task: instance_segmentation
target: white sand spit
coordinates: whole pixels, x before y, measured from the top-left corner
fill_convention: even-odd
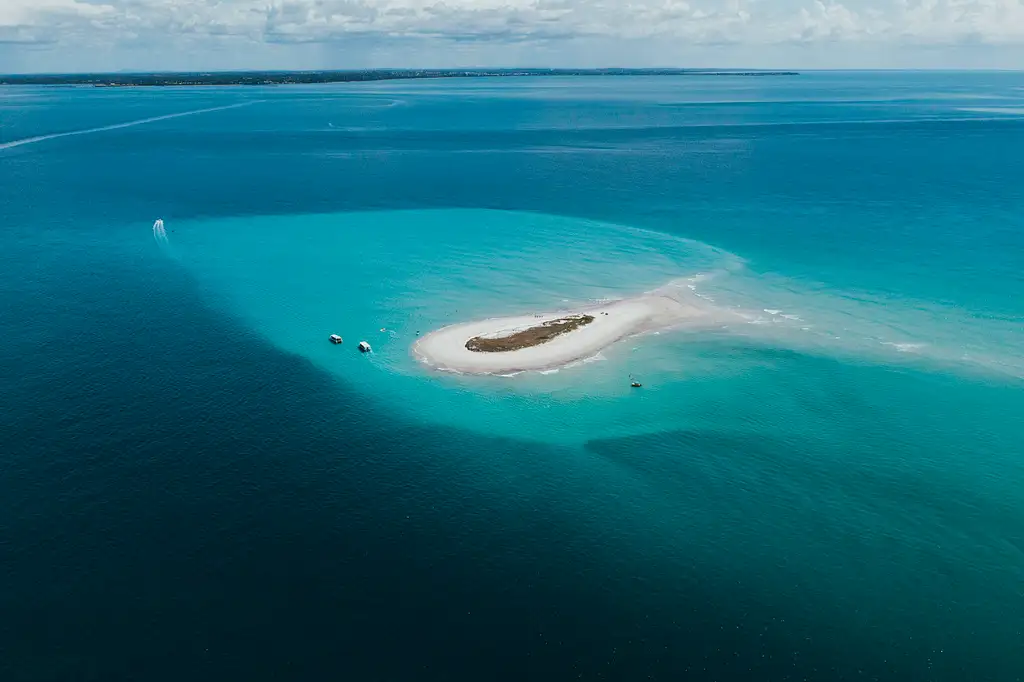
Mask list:
[[[473,374],[508,374],[525,371],[540,371],[554,369],[593,355],[621,339],[653,330],[677,327],[689,329],[710,329],[720,327],[738,319],[734,312],[714,306],[698,297],[680,280],[639,296],[607,303],[548,313],[489,319],[448,326],[425,335],[414,344],[412,351],[420,361],[436,369]],[[511,351],[495,352],[470,351],[465,345],[470,339],[480,336],[496,338],[510,335],[570,315],[591,315],[595,320],[538,345]]]

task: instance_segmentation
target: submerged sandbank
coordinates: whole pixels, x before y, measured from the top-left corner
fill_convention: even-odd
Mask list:
[[[421,362],[437,369],[475,374],[507,374],[523,371],[538,371],[554,369],[594,355],[603,349],[626,337],[665,328],[708,329],[720,327],[736,319],[736,313],[709,304],[696,296],[681,283],[672,283],[657,290],[634,297],[602,304],[589,305],[572,310],[489,319],[453,325],[429,333],[414,344],[413,353]],[[470,340],[481,337],[493,339],[512,336],[554,320],[564,319],[574,316],[590,316],[593,320],[536,345],[514,350],[495,352],[479,352],[466,347]]]

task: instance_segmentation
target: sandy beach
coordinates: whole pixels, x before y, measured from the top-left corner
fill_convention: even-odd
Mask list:
[[[680,283],[672,283],[654,291],[617,301],[552,312],[487,319],[448,326],[429,333],[415,343],[411,351],[423,363],[436,369],[473,374],[508,374],[524,371],[540,371],[558,368],[578,360],[592,356],[621,339],[650,331],[678,327],[689,329],[711,329],[727,324],[735,313],[713,306],[695,296]],[[543,323],[572,315],[588,315],[594,318],[590,323],[535,346],[503,352],[481,352],[469,350],[466,345],[469,340],[478,337],[495,338],[512,335]]]

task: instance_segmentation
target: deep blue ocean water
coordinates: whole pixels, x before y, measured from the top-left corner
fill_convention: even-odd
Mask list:
[[[0,680],[643,680],[1018,680],[1024,676],[1024,79],[1017,73],[812,73],[786,78],[613,78],[487,79],[241,89],[0,88],[0,639]],[[418,334],[448,323],[637,294],[672,280],[687,282],[715,304],[745,311],[745,322],[706,335],[669,332],[629,339],[557,373],[496,377],[439,376],[418,365],[408,350]],[[642,392],[628,389],[630,372],[645,379]],[[369,357],[353,349],[364,338],[375,346]]]

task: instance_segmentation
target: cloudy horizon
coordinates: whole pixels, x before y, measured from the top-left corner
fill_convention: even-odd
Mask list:
[[[1024,0],[848,0],[844,3],[817,0],[385,0],[0,0],[0,73],[150,70],[312,69],[395,67],[586,67],[633,66],[808,69],[817,68],[1014,69],[1024,63]]]

